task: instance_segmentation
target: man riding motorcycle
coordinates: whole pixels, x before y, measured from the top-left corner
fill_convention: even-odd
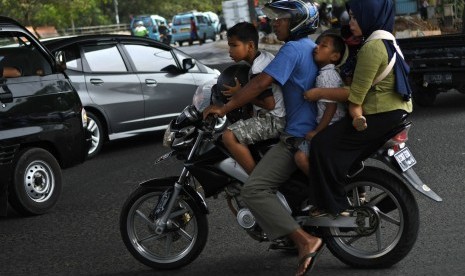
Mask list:
[[[257,96],[274,82],[281,84],[287,114],[286,119],[286,127],[278,144],[266,153],[246,182],[241,192],[243,199],[252,212],[258,222],[271,239],[287,236],[294,242],[299,252],[299,267],[296,275],[302,275],[312,268],[318,255],[324,247],[322,239],[312,236],[302,229],[278,200],[275,194],[278,187],[287,180],[297,168],[293,160],[294,152],[298,145],[298,141],[302,141],[307,133],[315,128],[316,108],[314,104],[304,100],[303,93],[313,86],[318,70],[313,60],[313,50],[316,45],[308,36],[316,31],[319,18],[317,8],[314,4],[297,0],[293,1],[276,1],[265,4],[264,11],[272,20],[273,28],[279,40],[286,42],[281,48],[273,61],[266,67],[264,71],[253,79],[232,97],[230,101],[222,107],[210,106],[203,113],[205,117],[212,114],[223,116],[230,111],[235,109]]]

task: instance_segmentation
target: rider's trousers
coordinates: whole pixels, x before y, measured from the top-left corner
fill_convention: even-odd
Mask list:
[[[285,236],[299,228],[299,226],[290,214],[278,200],[276,193],[278,187],[284,183],[297,168],[294,161],[294,153],[282,142],[280,142],[269,150],[259,162],[246,182],[241,192],[242,197],[254,216],[260,226],[268,236],[270,240]]]
[[[347,174],[354,163],[362,157],[365,152],[372,153],[381,146],[386,138],[386,134],[403,121],[407,113],[403,110],[392,111],[365,116],[367,121],[367,129],[363,131],[356,131],[352,124],[352,119],[347,117],[329,126],[317,134],[311,141],[311,148],[309,157],[310,169],[310,195],[311,202],[320,208],[335,214],[345,210],[349,205],[345,189],[345,186],[348,182]]]

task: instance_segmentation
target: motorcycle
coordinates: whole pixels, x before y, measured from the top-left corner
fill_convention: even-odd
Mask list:
[[[202,119],[200,100],[194,100],[194,104],[186,107],[178,117],[170,123],[164,138],[164,144],[172,150],[159,158],[156,165],[172,157],[185,161],[180,175],[143,181],[129,196],[123,206],[120,216],[120,230],[125,246],[134,257],[145,265],[158,269],[170,269],[179,268],[193,262],[203,250],[208,238],[208,207],[205,199],[224,193],[230,209],[239,224],[251,238],[260,242],[270,241],[270,249],[295,250],[294,244],[286,238],[274,240],[269,239],[241,198],[240,190],[249,175],[234,160],[221,142],[219,128],[214,118]],[[411,123],[406,121],[390,132],[376,150],[367,153],[353,168],[348,176],[347,198],[351,204],[348,216],[334,216],[310,217],[309,212],[311,205],[306,196],[308,187],[305,175],[296,171],[284,186],[275,195],[305,231],[323,238],[326,245],[334,256],[347,265],[359,268],[383,268],[391,266],[402,260],[414,246],[419,231],[419,209],[411,188],[438,202],[443,200],[425,184],[421,180],[412,168],[417,162],[406,144]],[[254,157],[258,159],[277,141],[266,141],[250,147]],[[379,164],[373,164],[367,160],[377,160]]]

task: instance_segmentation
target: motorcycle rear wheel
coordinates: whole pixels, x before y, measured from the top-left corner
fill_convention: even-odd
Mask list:
[[[348,197],[352,204],[373,207],[378,211],[379,224],[373,224],[377,226],[372,233],[362,237],[342,237],[346,235],[356,235],[361,233],[338,228],[327,228],[323,230],[326,244],[332,254],[345,264],[358,268],[384,268],[392,266],[403,259],[413,247],[417,238],[419,227],[419,212],[417,203],[411,191],[399,178],[381,169],[371,169],[367,168],[359,175],[354,178],[347,187]],[[362,203],[359,199],[361,192],[366,192],[366,201]]]
[[[184,266],[195,260],[201,253],[206,243],[208,235],[208,223],[206,214],[202,212],[192,199],[191,197],[181,194],[168,221],[168,226],[164,233],[159,235],[155,233],[155,225],[152,213],[164,191],[145,187],[138,187],[129,197],[124,204],[120,217],[120,231],[125,245],[129,251],[137,260],[146,265],[158,269],[172,269]]]

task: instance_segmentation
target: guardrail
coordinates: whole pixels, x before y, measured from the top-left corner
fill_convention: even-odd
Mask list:
[[[65,29],[60,32],[63,35],[77,35],[98,34],[120,33],[130,33],[129,26],[129,24],[113,24],[111,25],[91,26],[85,27],[73,28]]]

